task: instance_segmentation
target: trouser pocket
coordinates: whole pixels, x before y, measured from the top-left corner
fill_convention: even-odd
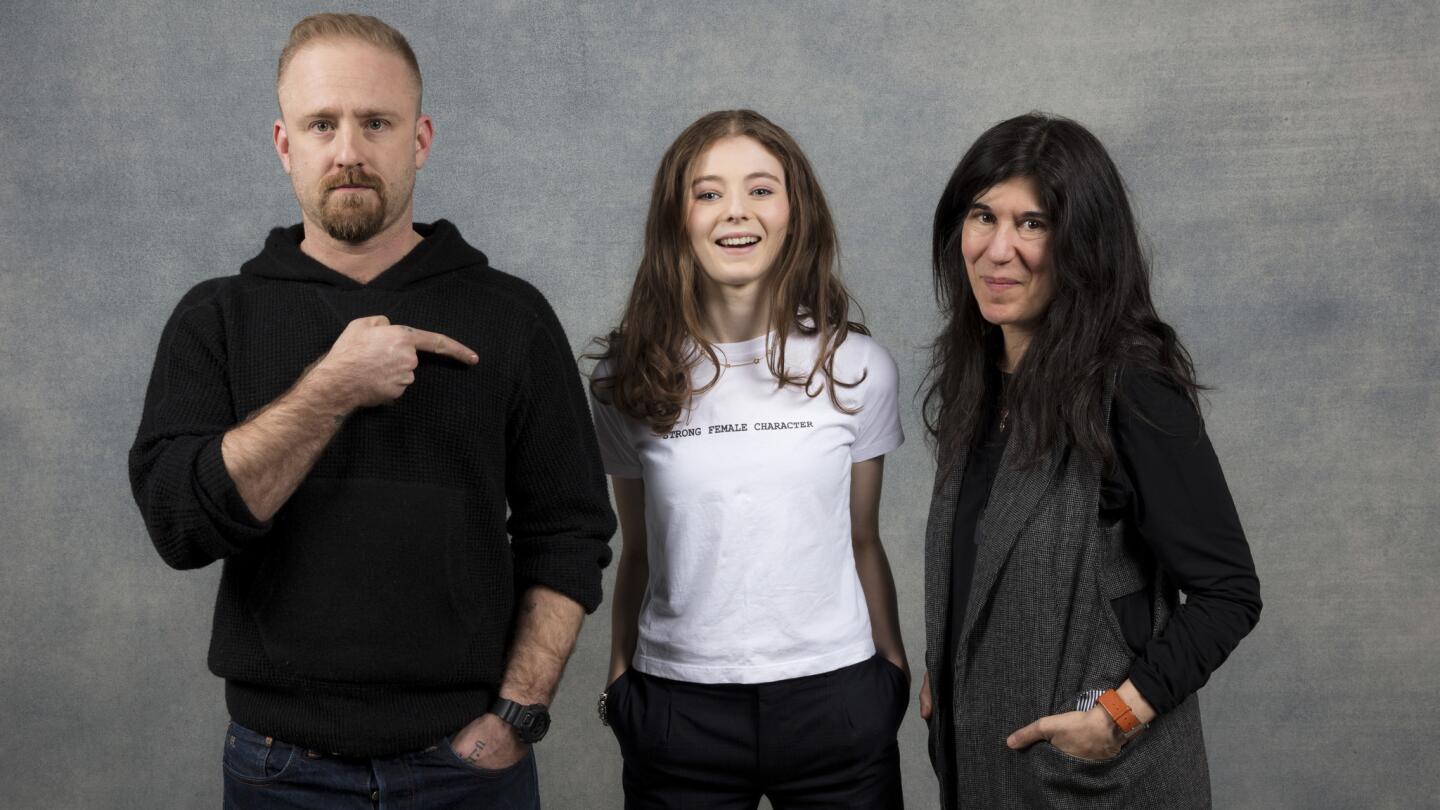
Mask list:
[[[295,746],[261,734],[231,721],[226,730],[225,743],[222,765],[226,773],[234,779],[247,784],[258,785],[274,783],[290,770],[297,754]]]
[[[662,680],[652,678],[632,667],[620,676],[607,690],[607,720],[619,744],[624,757],[652,757],[665,748],[669,736],[671,695]]]
[[[909,690],[906,673],[879,653],[856,667],[844,669],[844,681],[839,684],[844,703],[844,712],[852,729],[861,737],[885,738],[893,740],[903,720],[909,704]]]
[[[508,766],[496,769],[480,767],[466,761],[456,754],[451,744],[452,738],[446,737],[436,746],[435,753],[448,763],[481,777],[496,779],[502,779],[533,767],[534,751],[533,747],[527,748],[526,752],[520,759]]]

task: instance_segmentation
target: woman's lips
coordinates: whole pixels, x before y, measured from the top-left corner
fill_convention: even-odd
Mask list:
[[[992,291],[998,292],[1015,289],[1021,286],[1021,282],[1017,280],[994,277],[982,277],[982,280],[986,287]]]
[[[736,238],[737,237],[723,237],[719,240],[715,240],[714,244],[723,254],[730,255],[744,255],[756,250],[764,240],[749,234],[742,238],[752,238],[755,240],[749,244],[737,245],[730,245],[722,244],[720,240]]]

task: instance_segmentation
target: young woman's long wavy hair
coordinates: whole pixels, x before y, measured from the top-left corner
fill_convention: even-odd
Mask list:
[[[934,344],[924,404],[925,424],[936,441],[938,458],[946,466],[972,442],[981,426],[987,373],[999,360],[1003,344],[998,327],[983,320],[970,285],[960,245],[963,225],[975,201],[994,185],[1017,177],[1032,180],[1047,218],[1054,293],[1005,392],[1023,465],[1036,462],[1051,448],[1068,444],[1091,452],[1108,463],[1115,457],[1104,417],[1103,396],[1108,379],[1120,369],[1153,371],[1196,402],[1198,390],[1192,360],[1173,329],[1159,318],[1150,296],[1150,269],[1120,174],[1101,143],[1078,122],[1052,115],[1034,112],[1002,122],[981,135],[962,158],[941,197],[935,213],[932,245],[934,289],[947,321]]]
[[[607,336],[595,339],[600,350],[585,357],[604,360],[608,372],[590,381],[596,397],[661,433],[671,431],[694,397],[710,389],[720,377],[720,361],[702,329],[704,314],[703,273],[686,232],[686,215],[694,166],[711,144],[726,137],[746,136],[762,144],[782,165],[790,210],[785,241],[763,280],[769,303],[766,361],[779,386],[794,385],[817,397],[823,388],[843,411],[836,389],[853,387],[858,381],[838,381],[833,374],[834,354],[851,331],[869,334],[862,325],[848,320],[853,298],[837,276],[838,245],[833,221],[813,168],[789,133],[754,111],[742,109],[708,113],[687,127],[664,154],[654,179],[645,230],[643,254],[621,322]],[[795,372],[786,368],[786,338],[795,333],[816,337],[820,350],[807,371]],[[713,365],[714,375],[701,385],[692,382],[692,369],[703,360]]]

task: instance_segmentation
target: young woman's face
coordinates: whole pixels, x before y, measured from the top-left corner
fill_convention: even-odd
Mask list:
[[[971,206],[961,231],[961,249],[970,285],[982,316],[990,323],[1029,333],[1043,315],[1053,296],[1054,283],[1050,265],[1048,213],[1040,205],[1033,182],[1029,178],[1017,177],[1000,183],[982,192]]]
[[[747,136],[733,136],[720,139],[709,146],[694,163],[684,224],[692,249],[706,276],[712,283],[741,288],[759,282],[774,263],[785,240],[790,212],[784,171],[778,159],[754,139]]]

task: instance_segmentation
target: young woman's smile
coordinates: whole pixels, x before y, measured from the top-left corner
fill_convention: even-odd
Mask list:
[[[759,281],[769,271],[785,242],[790,211],[784,170],[779,160],[753,138],[733,135],[716,141],[696,160],[686,211],[686,231],[693,251],[709,284],[743,288]]]

